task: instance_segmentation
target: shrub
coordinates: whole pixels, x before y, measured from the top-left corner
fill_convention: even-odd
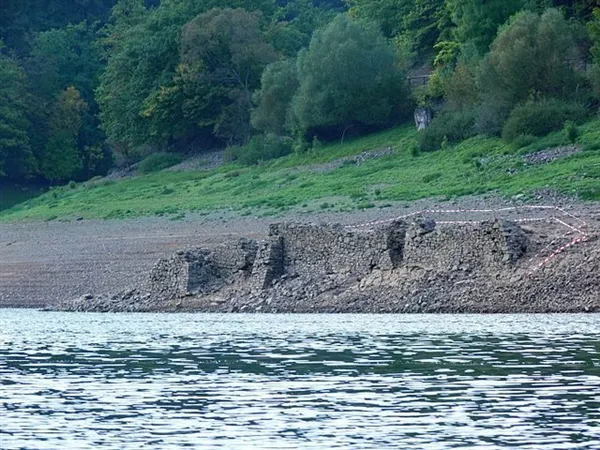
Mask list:
[[[228,148],[228,157],[245,165],[253,165],[265,161],[278,158],[292,153],[293,149],[293,139],[287,137],[283,137],[268,133],[252,137],[246,146]]]
[[[502,136],[507,142],[511,142],[521,135],[545,136],[551,132],[562,129],[566,121],[570,120],[576,123],[580,123],[584,121],[587,114],[585,107],[577,103],[571,102],[567,102],[555,99],[547,99],[523,104],[516,107],[511,113],[504,125],[503,129]]]
[[[534,143],[537,139],[535,136],[528,134],[524,134],[526,135],[520,135],[515,138],[512,143],[513,148],[516,150],[526,147]]]
[[[586,143],[583,148],[583,151],[588,152],[596,151],[600,150],[600,143],[596,142],[592,142],[590,143]]]
[[[471,137],[475,134],[474,127],[475,120],[473,112],[450,113],[446,112],[433,119],[429,127],[419,133],[419,146],[421,151],[428,152],[434,151],[440,149],[443,145],[446,147],[451,144],[455,144]]]
[[[423,177],[422,179],[423,183],[430,183],[439,179],[444,175],[440,172],[433,172],[435,173],[428,174],[424,176]]]
[[[492,136],[500,136],[502,131],[503,124],[506,116],[503,112],[504,108],[496,102],[492,101],[481,104],[476,110],[475,116],[476,118],[474,127],[477,134]]]
[[[138,169],[138,173],[145,174],[156,172],[175,165],[180,163],[183,160],[180,156],[172,153],[158,152],[150,155],[140,162]]]
[[[564,131],[567,137],[572,144],[575,144],[580,136],[580,131],[576,123],[570,120],[569,120],[565,122]]]
[[[257,131],[267,132],[282,135],[291,131],[291,121],[289,115],[289,109],[292,99],[298,88],[298,80],[295,59],[286,59],[288,60],[278,61],[267,66],[261,77],[261,89],[255,94],[254,99],[257,106],[252,112],[252,124]]]

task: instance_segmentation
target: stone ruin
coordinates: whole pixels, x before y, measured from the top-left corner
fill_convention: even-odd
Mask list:
[[[414,114],[415,125],[419,131],[424,130],[429,126],[433,119],[433,112],[431,108],[427,107],[416,107]]]
[[[416,266],[428,268],[441,272],[457,268],[471,270],[476,268],[481,271],[490,270],[498,270],[510,263],[516,262],[527,251],[527,236],[518,224],[503,220],[497,220],[449,226],[438,228],[433,220],[422,219],[414,221],[408,228],[405,236],[404,257],[403,263],[408,266]]]
[[[516,223],[499,220],[464,225],[438,226],[433,219],[418,218],[410,223],[400,220],[372,229],[362,230],[335,224],[280,223],[271,225],[268,239],[263,242],[246,239],[218,246],[213,249],[189,248],[157,263],[150,274],[149,289],[153,298],[171,299],[194,295],[219,293],[229,288],[235,291],[261,292],[286,279],[298,279],[313,280],[326,277],[361,278],[376,270],[389,271],[402,267],[420,267],[443,272],[458,268],[466,270],[496,270],[516,262],[527,251],[527,236]]]

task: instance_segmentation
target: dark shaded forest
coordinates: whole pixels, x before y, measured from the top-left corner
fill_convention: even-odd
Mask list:
[[[305,150],[324,142],[388,128],[411,120],[415,106],[428,107],[436,114],[431,126],[420,134],[420,150],[435,151],[478,134],[501,136],[508,141],[521,141],[582,122],[597,111],[600,94],[600,77],[596,68],[600,53],[600,11],[593,0],[98,0],[3,0],[0,5],[0,183],[51,184],[86,180],[106,173],[114,166],[136,162],[153,155],[167,155],[229,147],[228,156],[247,164]]]

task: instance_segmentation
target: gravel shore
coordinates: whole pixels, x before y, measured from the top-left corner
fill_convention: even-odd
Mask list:
[[[187,246],[211,247],[241,237],[260,239],[266,236],[269,223],[287,220],[310,222],[338,222],[344,224],[359,224],[390,219],[423,210],[492,210],[516,205],[494,197],[474,197],[452,202],[428,200],[381,209],[376,208],[348,213],[288,214],[283,217],[243,217],[222,213],[205,216],[189,216],[180,221],[170,221],[163,218],[151,217],[126,220],[0,224],[0,307],[41,307],[87,294],[99,295],[118,291],[141,283],[157,260]],[[437,213],[437,220],[485,220],[491,217],[514,218],[538,217],[556,214],[555,210],[529,210],[525,208],[501,212],[461,212]],[[600,216],[600,205],[593,203],[561,205],[569,213],[586,221],[593,230],[598,228]],[[547,199],[539,198],[540,203]]]

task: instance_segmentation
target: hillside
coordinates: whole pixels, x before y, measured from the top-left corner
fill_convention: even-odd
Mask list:
[[[288,212],[347,211],[402,205],[406,202],[431,197],[449,199],[467,195],[493,193],[520,201],[553,202],[555,194],[585,200],[600,200],[600,120],[594,119],[580,127],[581,135],[576,145],[570,145],[564,132],[557,132],[521,148],[509,145],[497,138],[476,137],[432,153],[418,153],[417,133],[411,125],[363,137],[344,144],[335,144],[251,166],[230,163],[210,170],[166,171],[116,180],[102,179],[59,187],[0,212],[0,222],[127,218],[143,216],[166,216],[174,220],[181,219],[188,213],[208,214],[224,210],[242,216],[273,216]]]

